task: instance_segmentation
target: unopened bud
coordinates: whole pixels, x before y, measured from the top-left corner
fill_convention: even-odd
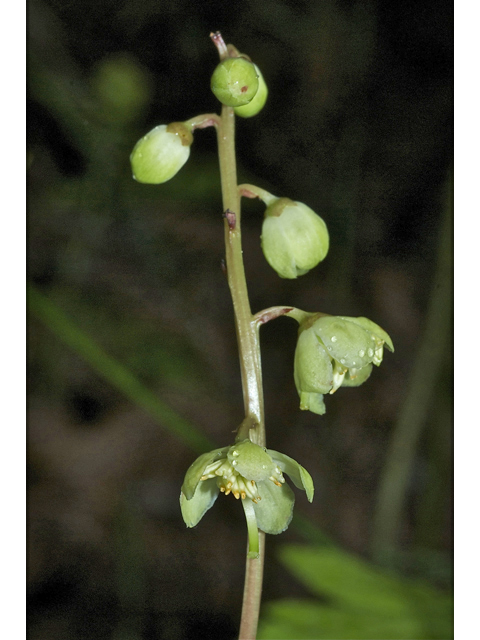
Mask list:
[[[232,107],[238,107],[247,104],[252,101],[258,90],[259,86],[259,82],[255,66],[243,57],[233,57],[227,58],[218,64],[211,78],[211,89],[219,101],[223,104]]]
[[[311,209],[303,203],[293,201],[287,198],[278,198],[268,205],[266,210],[262,230],[262,248],[266,259],[280,277],[293,279],[308,272],[326,257],[329,246],[329,235],[325,222]]]
[[[193,141],[193,136],[190,130],[184,123],[176,122],[167,125],[158,125],[138,141],[133,150],[130,158],[134,179],[142,183],[155,184],[161,184],[171,179],[179,171],[189,158],[191,145]]]

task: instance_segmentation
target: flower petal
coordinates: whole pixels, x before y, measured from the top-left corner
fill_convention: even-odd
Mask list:
[[[391,339],[389,335],[377,324],[365,317],[342,317],[342,319],[347,320],[356,324],[364,328],[368,331],[375,335],[375,337],[379,339],[385,343],[390,351],[394,353],[394,347]]]
[[[261,500],[253,504],[256,516],[258,528],[269,534],[278,534],[286,530],[292,519],[295,499],[293,492],[287,484],[283,484],[279,487],[269,480],[257,484],[258,489]]]
[[[200,483],[191,499],[187,499],[186,495],[182,491],[180,497],[180,505],[183,518],[188,528],[194,527],[202,518],[206,511],[212,507],[219,493],[219,489],[215,479],[211,478]]]
[[[213,462],[222,458],[225,457],[230,447],[219,448],[201,455],[194,461],[187,471],[184,480],[181,490],[187,499],[187,500],[191,500],[195,493],[198,484],[203,474],[206,467]]]
[[[342,386],[345,387],[354,387],[359,386],[368,379],[374,366],[370,364],[360,369],[352,369],[348,370],[343,381]]]
[[[353,367],[357,368],[361,368],[372,362],[375,346],[375,338],[359,324],[351,322],[349,318],[342,318],[335,316],[325,316],[318,319],[314,324],[312,328],[316,335],[322,342],[325,346],[330,356],[334,358],[343,366],[349,368]]]
[[[286,473],[291,479],[297,488],[305,490],[309,502],[313,502],[314,488],[313,481],[311,476],[305,468],[292,458],[282,453],[272,450],[267,449],[267,453],[271,456],[281,469],[283,473]]]
[[[332,387],[333,383],[333,376],[332,361],[324,346],[318,339],[314,331],[310,328],[300,332],[297,343],[294,360],[294,378],[296,387],[299,394],[302,392],[321,394],[328,393]]]
[[[258,482],[265,481],[274,473],[275,465],[271,458],[262,447],[247,439],[230,448],[228,455],[228,459],[235,468],[244,478]]]
[[[325,414],[326,408],[323,399],[323,394],[312,393],[304,392],[300,392],[300,410],[308,410],[316,414],[321,415]]]

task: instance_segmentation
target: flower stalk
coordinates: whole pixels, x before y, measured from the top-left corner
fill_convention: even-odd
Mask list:
[[[233,304],[239,353],[245,415],[251,418],[255,428],[249,430],[250,440],[264,448],[266,444],[261,364],[259,337],[259,326],[252,315],[249,300],[242,253],[240,197],[237,180],[235,145],[235,113],[233,107],[222,105],[221,117],[217,130],[223,209],[224,213],[228,210],[236,215],[234,228],[225,217],[224,225],[227,277]],[[255,638],[258,624],[263,576],[265,533],[258,531],[258,558],[249,557],[247,552],[244,592],[239,640],[251,640]],[[221,58],[225,57],[226,46],[219,33],[211,36]],[[248,529],[258,525],[250,520],[246,512]],[[253,533],[249,529],[249,540]]]
[[[180,507],[186,527],[195,527],[221,494],[230,495],[242,503],[247,523],[248,539],[244,592],[239,640],[255,640],[257,631],[263,578],[265,534],[279,534],[289,528],[296,496],[284,478],[286,473],[297,489],[305,491],[307,499],[312,502],[314,494],[313,480],[308,471],[288,455],[266,448],[266,443],[259,330],[262,325],[283,315],[293,318],[299,325],[294,365],[294,379],[300,398],[300,408],[322,415],[325,411],[324,393],[332,394],[341,387],[359,386],[369,377],[373,366],[382,363],[384,344],[393,352],[392,340],[381,327],[364,317],[354,318],[302,311],[292,306],[273,306],[252,315],[244,268],[241,232],[241,197],[259,198],[266,206],[262,228],[261,245],[266,260],[281,278],[294,279],[307,273],[326,257],[329,246],[329,236],[325,221],[306,205],[283,196],[278,197],[255,185],[237,183],[235,143],[235,115],[250,117],[257,114],[264,106],[268,91],[259,69],[232,45],[226,45],[220,33],[210,35],[221,59],[211,79],[211,90],[222,104],[221,116],[214,113],[202,114],[186,121],[157,126],[136,144],[131,155],[132,175],[140,182],[160,184],[174,177],[188,159],[195,130],[214,126],[217,133],[223,209],[226,273],[232,301],[238,346],[245,416],[238,428],[234,443],[202,454],[190,466],[186,473],[180,495]]]

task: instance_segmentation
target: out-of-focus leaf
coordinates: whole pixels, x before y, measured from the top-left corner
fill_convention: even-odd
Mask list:
[[[269,604],[265,608],[265,620],[260,627],[259,640],[372,640],[376,639],[389,640],[431,638],[424,634],[421,626],[415,618],[405,618],[376,616],[365,612],[355,612],[323,605],[319,601],[284,599]]]
[[[321,599],[308,601],[280,601],[269,604],[266,608],[259,635],[263,640],[288,638],[342,639],[395,639],[410,638],[430,640],[452,638],[452,602],[450,596],[443,593],[426,584],[406,579],[377,568],[365,561],[335,547],[288,545],[281,549],[280,558],[294,576]]]

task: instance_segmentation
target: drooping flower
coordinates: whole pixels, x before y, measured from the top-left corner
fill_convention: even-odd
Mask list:
[[[285,482],[284,473],[288,474],[296,487],[305,490],[309,501],[313,500],[314,488],[311,476],[303,467],[290,457],[276,451],[264,448],[246,439],[231,446],[211,451],[202,455],[196,459],[187,471],[181,490],[180,501],[182,515],[187,527],[194,527],[212,506],[221,491],[226,495],[231,494],[242,502],[247,522],[249,541],[249,557],[253,558],[258,557],[258,529],[270,534],[278,534],[286,530],[292,518],[295,498],[293,492]]]
[[[393,344],[388,334],[378,325],[364,317],[358,318],[312,314],[306,321],[300,323],[299,336],[295,352],[294,369],[295,384],[300,397],[300,409],[309,410],[320,415],[325,413],[324,394],[332,394],[341,386],[351,387],[361,385],[370,375],[374,363],[378,367],[382,362],[384,345],[393,352]]]

